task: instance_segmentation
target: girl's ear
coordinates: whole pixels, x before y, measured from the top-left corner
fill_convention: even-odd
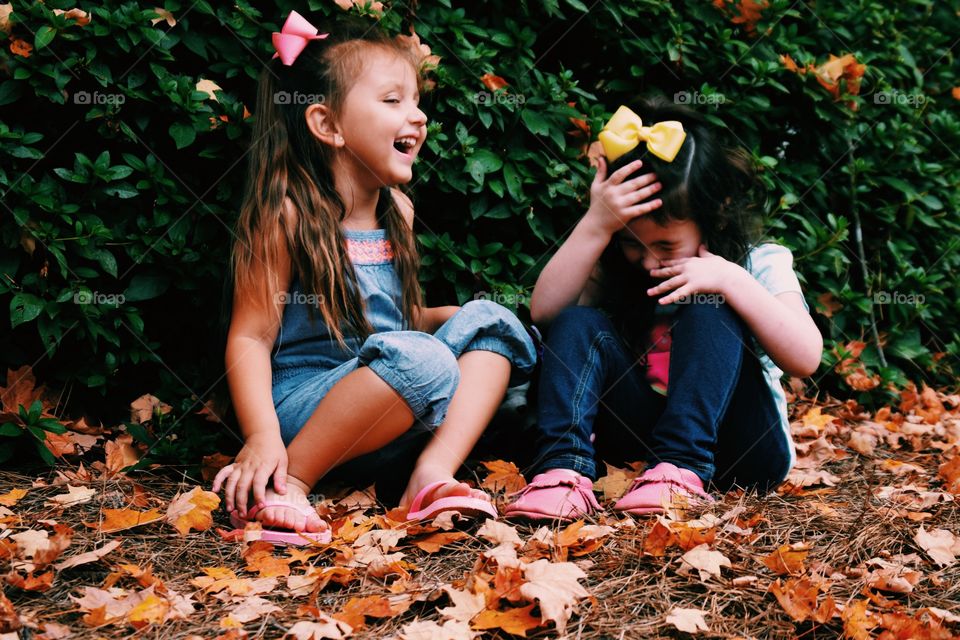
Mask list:
[[[333,117],[332,112],[328,106],[324,104],[314,104],[308,106],[305,112],[306,121],[308,128],[314,136],[322,142],[335,148],[341,148],[345,143],[338,126]]]

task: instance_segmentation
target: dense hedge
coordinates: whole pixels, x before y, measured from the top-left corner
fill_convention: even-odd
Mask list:
[[[640,93],[659,91],[705,111],[730,141],[751,150],[766,190],[770,235],[793,248],[811,307],[817,308],[828,346],[822,373],[831,371],[839,356],[829,350],[863,339],[864,388],[879,381],[954,380],[958,337],[957,266],[960,132],[955,43],[960,20],[948,3],[820,2],[667,2],[493,1],[455,7],[441,0],[416,7],[387,2],[379,22],[393,33],[410,25],[441,60],[424,107],[431,119],[427,146],[416,168],[414,186],[425,265],[423,277],[432,304],[486,295],[521,312],[540,268],[584,209],[591,172],[584,157],[587,130],[595,132],[617,105]],[[291,9],[337,15],[342,11],[333,1],[259,3],[164,2],[162,10],[111,1],[74,9],[72,1],[48,0],[44,3],[15,2],[3,22],[6,33],[0,78],[0,186],[3,192],[0,299],[10,314],[1,314],[0,353],[7,368],[32,364],[39,380],[65,390],[63,412],[116,422],[132,399],[148,391],[174,406],[162,429],[179,437],[155,443],[151,456],[184,458],[214,449],[218,428],[193,413],[214,393],[224,397],[222,319],[225,264],[241,190],[257,73],[271,54],[270,37]],[[842,377],[826,377],[818,384],[845,387]],[[377,17],[374,6],[353,9]]]

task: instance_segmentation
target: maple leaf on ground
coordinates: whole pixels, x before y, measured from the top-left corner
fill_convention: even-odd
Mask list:
[[[812,619],[823,624],[835,615],[836,605],[832,595],[828,594],[818,607],[817,602],[821,587],[810,580],[807,576],[798,578],[791,578],[782,584],[779,578],[770,586],[770,590],[775,596],[783,609],[790,617],[799,622]]]
[[[250,596],[245,598],[231,610],[227,617],[221,621],[221,627],[229,628],[236,627],[260,618],[267,614],[281,612],[282,608],[265,599],[258,596]]]
[[[220,499],[218,495],[197,486],[185,494],[179,494],[171,501],[166,514],[166,521],[175,527],[181,536],[185,536],[190,530],[204,531],[213,526],[212,511],[220,505]]]
[[[153,419],[155,413],[162,415],[168,414],[172,410],[171,406],[161,401],[156,397],[150,394],[145,394],[130,403],[131,412],[131,421],[138,424],[142,424]]]
[[[162,520],[164,516],[156,509],[152,509],[142,512],[131,509],[102,509],[103,519],[102,523],[82,523],[87,527],[98,529],[102,533],[111,533],[136,527]]]
[[[408,599],[398,603],[399,607],[393,604],[385,597],[378,595],[374,595],[361,598],[353,597],[344,605],[340,612],[336,613],[333,617],[346,623],[356,632],[366,625],[365,617],[383,618],[390,618],[406,611],[412,601]]]
[[[481,487],[489,491],[511,493],[518,491],[525,487],[527,483],[517,467],[514,463],[501,460],[496,460],[482,463],[490,473],[488,475],[481,484]]]
[[[697,609],[681,608],[674,608],[668,614],[665,619],[667,623],[671,624],[679,630],[687,633],[694,634],[703,631],[709,631],[709,627],[706,622],[704,616],[706,612]]]
[[[284,637],[292,637],[298,640],[340,640],[349,636],[353,632],[348,624],[321,613],[319,620],[313,621],[305,620],[295,623],[287,632]]]
[[[448,620],[441,625],[434,621],[417,620],[403,626],[399,637],[403,640],[473,640],[478,634],[470,629],[467,623],[454,620]]]
[[[960,496],[960,454],[957,454],[939,466],[938,471],[938,477],[944,481],[944,489],[952,494]]]
[[[79,565],[97,561],[121,545],[122,541],[118,540],[113,540],[98,549],[71,557],[64,561],[53,565],[59,571]]]
[[[449,532],[436,532],[424,537],[411,541],[415,546],[428,553],[436,553],[444,546],[469,537],[468,533],[461,531],[451,531]]]
[[[680,560],[681,565],[679,573],[683,574],[689,572],[690,568],[697,569],[701,581],[705,581],[712,577],[721,577],[721,567],[732,567],[731,562],[725,555],[712,549],[706,544],[701,544],[684,553]]]
[[[792,574],[795,575],[804,572],[804,562],[809,551],[809,544],[805,543],[795,543],[788,545],[783,545],[767,556],[763,558],[763,563],[772,571],[778,575]]]
[[[479,630],[500,629],[512,635],[526,637],[526,632],[542,626],[543,622],[540,618],[531,615],[531,611],[536,605],[532,604],[525,607],[513,608],[501,611],[493,610],[484,610],[471,621],[471,628]]]
[[[481,593],[479,594],[456,589],[448,585],[442,588],[447,594],[454,606],[440,609],[438,611],[443,618],[455,620],[462,622],[468,622],[474,617],[486,608],[486,597]]]
[[[594,491],[603,492],[603,501],[610,501],[621,497],[627,490],[634,480],[639,474],[643,467],[642,463],[635,463],[631,465],[632,469],[624,469],[605,463],[607,474],[597,479],[593,484]]]
[[[902,565],[879,558],[874,558],[867,562],[867,566],[879,566],[880,568],[870,572],[866,579],[867,586],[884,591],[900,593],[911,593],[922,577],[921,572],[908,569]]]
[[[13,506],[28,493],[28,490],[15,488],[6,493],[7,494],[0,495],[0,505],[8,506],[9,507]]]
[[[948,566],[956,562],[956,556],[960,554],[960,538],[948,530],[940,529],[925,530],[922,525],[914,537],[917,544],[940,566]]]
[[[64,494],[60,494],[52,497],[49,501],[64,506],[72,506],[74,505],[88,503],[97,492],[96,489],[88,487],[75,487],[68,484],[67,487],[68,492]]]
[[[578,601],[590,595],[578,581],[588,576],[574,563],[552,563],[545,559],[541,559],[532,563],[521,565],[526,583],[520,586],[520,593],[531,602],[535,601],[539,603],[542,621],[550,620],[555,623],[560,634],[565,633],[567,621],[576,610]]]

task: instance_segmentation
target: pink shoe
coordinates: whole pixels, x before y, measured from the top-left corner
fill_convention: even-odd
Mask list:
[[[450,482],[442,480],[429,484],[421,489],[414,498],[409,508],[407,516],[408,521],[431,519],[443,511],[455,511],[463,517],[474,517],[483,515],[495,519],[498,515],[496,509],[489,500],[470,496],[448,496],[436,499],[424,506],[425,498],[438,488]]]
[[[712,502],[713,498],[704,491],[702,480],[692,471],[666,462],[661,462],[634,480],[630,488],[614,506],[614,510],[636,515],[665,512],[665,506],[670,504],[673,495],[695,497]]]
[[[593,485],[590,479],[570,470],[554,469],[535,476],[531,483],[515,494],[516,499],[504,509],[504,517],[519,517],[537,520],[556,520],[569,521],[584,516],[588,516],[601,508],[593,493]]]
[[[263,526],[261,540],[277,545],[290,545],[299,546],[312,543],[321,544],[329,544],[332,539],[332,533],[328,525],[326,529],[316,532],[273,529]],[[230,513],[230,521],[235,528],[242,532],[247,523],[256,521],[255,515],[261,510],[255,505],[247,512],[247,518],[241,518],[235,511]],[[263,508],[279,506],[296,510],[305,515],[317,513],[311,505],[297,504],[279,501],[266,501]]]

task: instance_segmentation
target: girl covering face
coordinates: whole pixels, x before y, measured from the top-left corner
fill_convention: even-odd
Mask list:
[[[612,461],[647,460],[648,467],[613,508],[634,514],[662,512],[676,495],[710,500],[706,486],[771,489],[783,481],[795,459],[780,376],[810,376],[819,365],[823,341],[807,310],[788,248],[759,241],[750,198],[753,177],[743,155],[723,150],[702,118],[690,110],[661,100],[637,105],[637,113],[622,107],[600,135],[605,151],[592,186],[590,208],[540,275],[530,304],[533,320],[548,325],[539,392],[539,440],[533,480],[506,509],[506,515],[539,519],[568,519],[589,515],[599,508],[592,492],[598,456]]]

